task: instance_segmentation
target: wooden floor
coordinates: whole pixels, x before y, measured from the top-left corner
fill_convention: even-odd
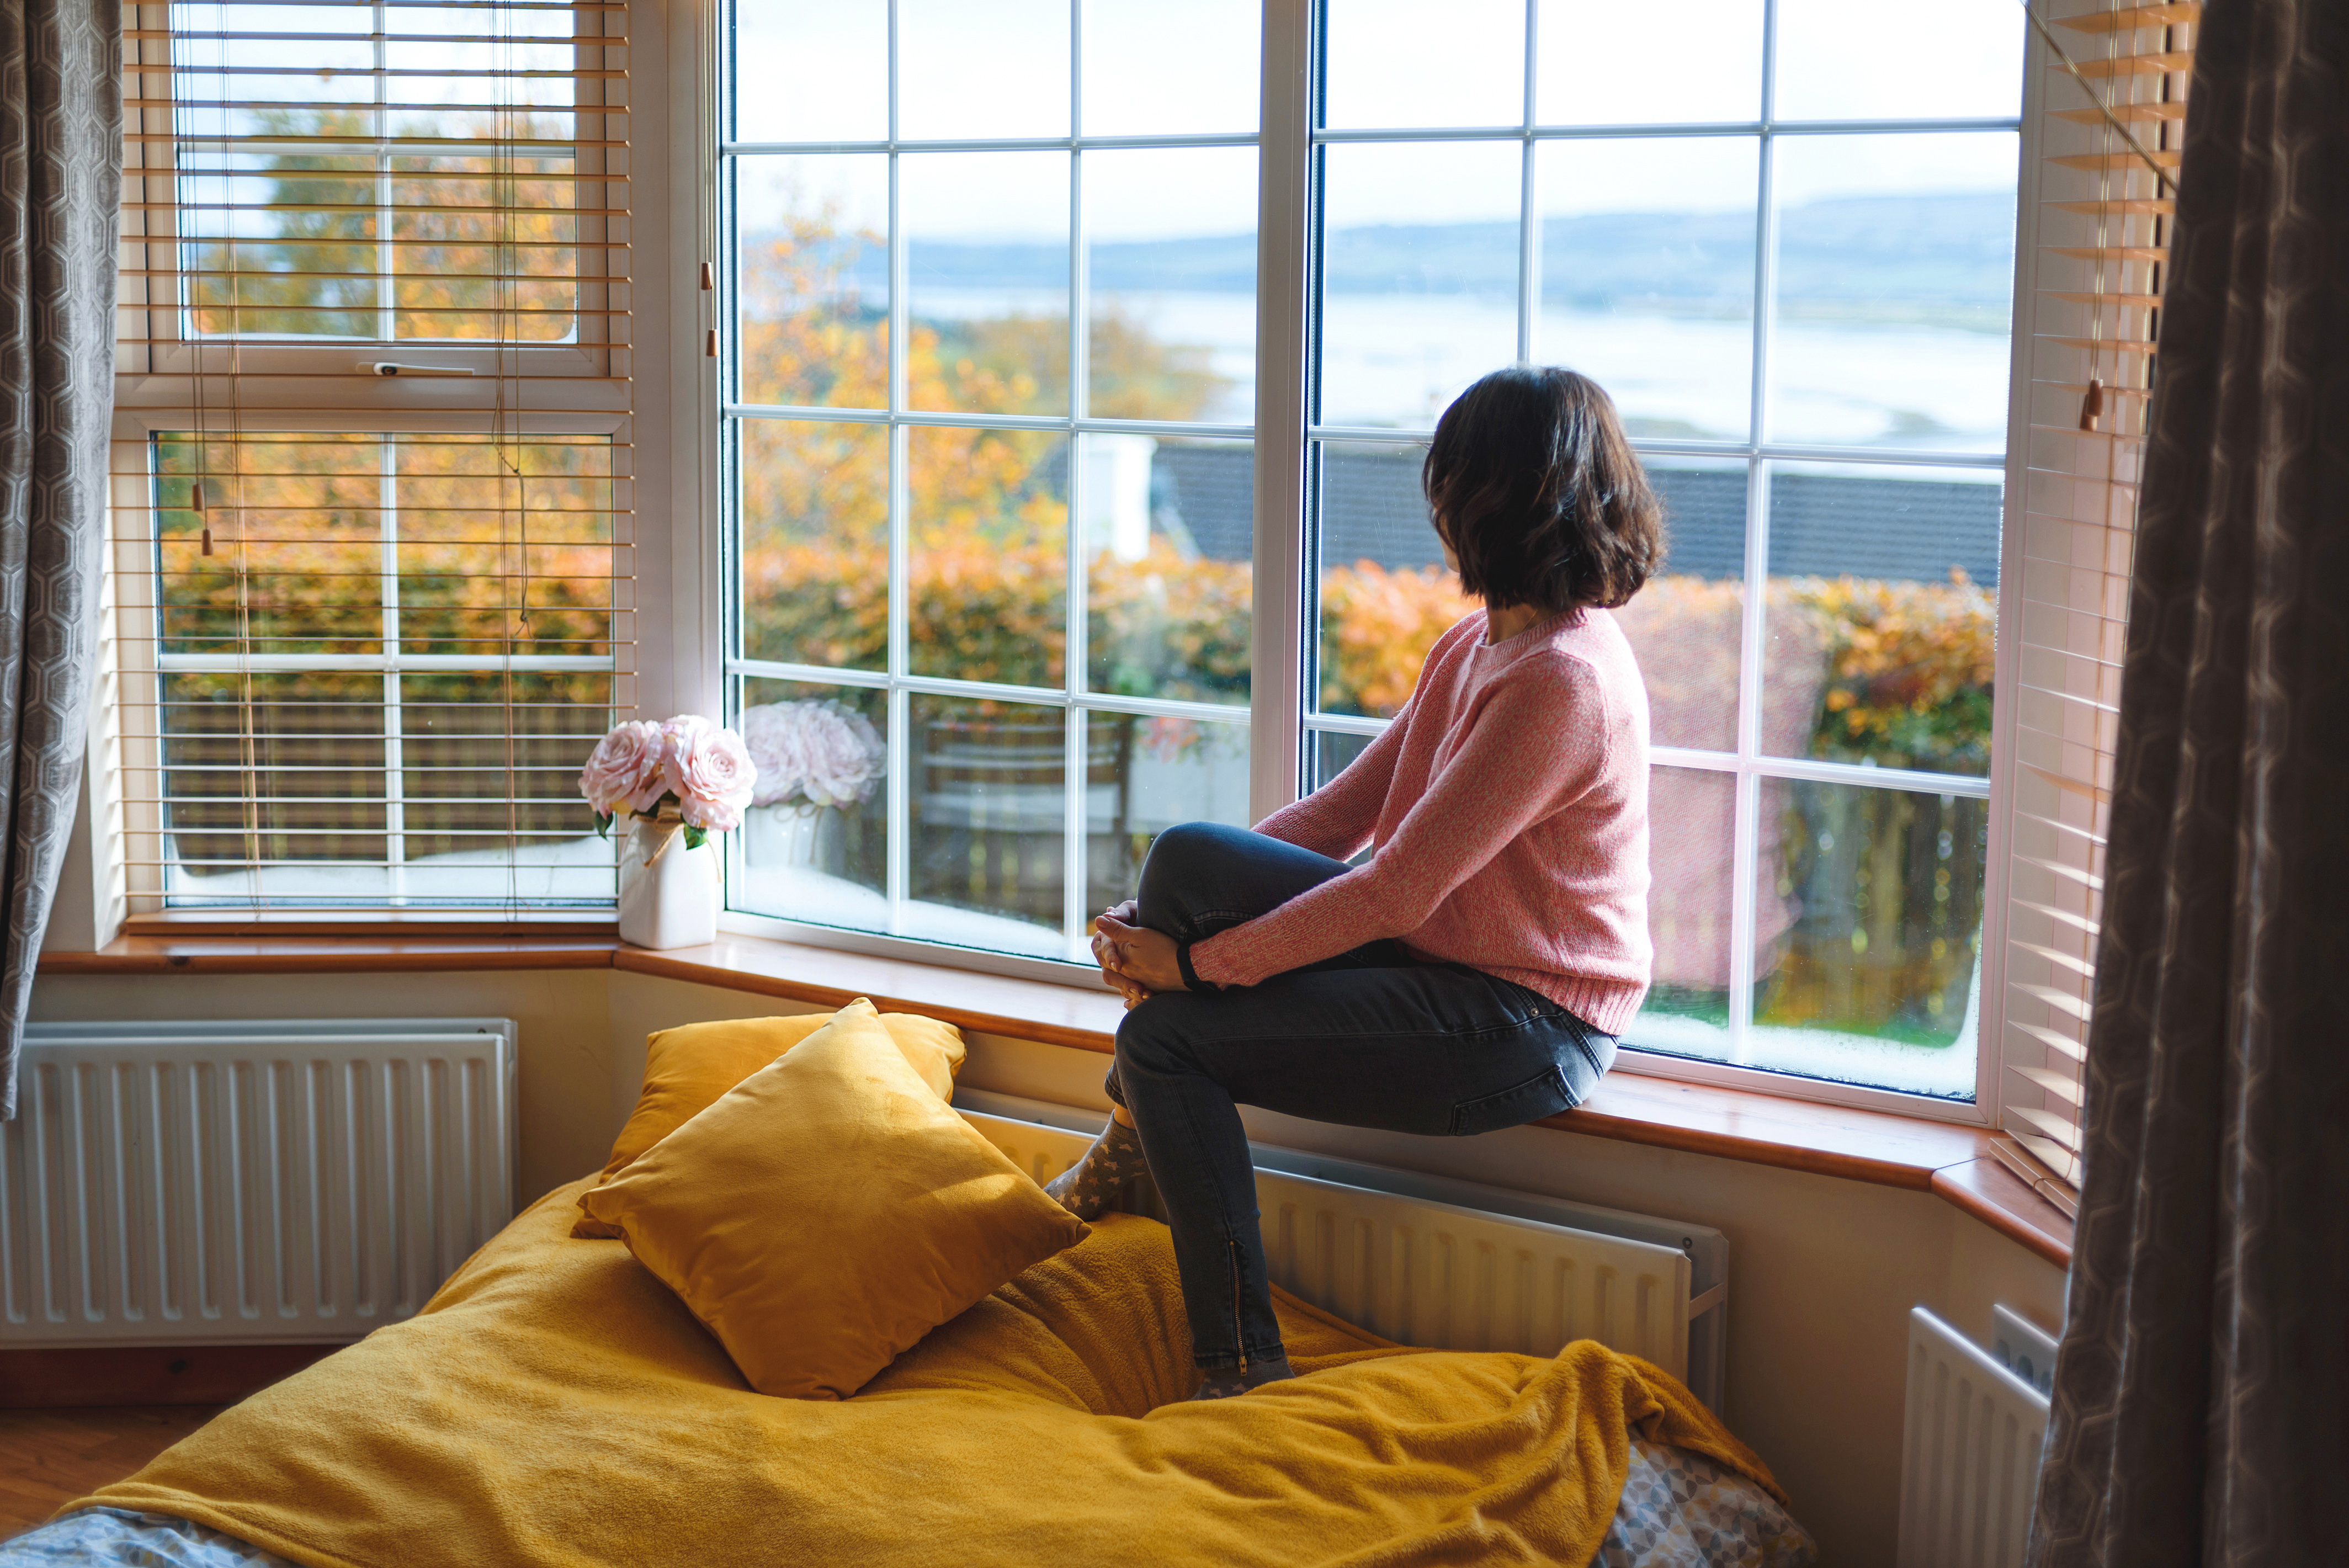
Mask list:
[[[209,1420],[222,1407],[176,1405],[90,1408],[0,1409],[0,1539],[9,1538],[47,1520],[59,1506],[136,1471],[157,1454]]]

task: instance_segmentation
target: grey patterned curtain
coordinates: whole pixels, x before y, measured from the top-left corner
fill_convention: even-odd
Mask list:
[[[2085,1112],[2085,1161],[2068,1308],[2029,1562],[2035,1568],[2296,1565],[2348,1561],[2349,1270],[2349,7],[2338,0],[2211,0],[2198,45],[2140,512]]]
[[[111,401],[121,135],[119,0],[0,0],[0,902],[6,922],[0,955],[0,1118],[16,1115],[17,1054],[34,971],[72,822],[85,748],[86,707],[96,663],[98,569],[102,553]]]

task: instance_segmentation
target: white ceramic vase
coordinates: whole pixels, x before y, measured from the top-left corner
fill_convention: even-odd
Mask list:
[[[639,947],[660,950],[708,944],[715,939],[719,877],[718,843],[714,837],[698,848],[688,848],[679,823],[634,820],[621,851],[618,890],[618,934],[622,940]]]

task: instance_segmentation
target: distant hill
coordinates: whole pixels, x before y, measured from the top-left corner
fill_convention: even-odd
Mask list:
[[[1797,303],[1864,301],[1957,313],[1992,311],[2001,325],[2013,287],[2013,199],[2005,194],[1868,197],[1820,201],[1785,211],[1780,219],[1779,286],[1782,299]],[[1630,306],[1698,311],[1742,309],[1752,294],[1753,217],[1737,212],[1636,212],[1548,220],[1542,228],[1541,265],[1547,298],[1587,309]],[[1342,294],[1515,294],[1518,251],[1514,223],[1377,226],[1337,231],[1329,235],[1324,261],[1330,288]],[[1097,245],[1091,259],[1093,287],[1114,290],[1246,293],[1254,287],[1256,245],[1250,235]],[[935,283],[977,289],[1047,289],[1066,281],[1066,251],[1054,245],[916,241],[910,259],[917,275]],[[858,283],[877,292],[885,281],[885,257],[867,251],[856,264]]]

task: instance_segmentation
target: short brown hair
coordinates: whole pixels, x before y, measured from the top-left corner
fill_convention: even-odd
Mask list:
[[[1556,614],[1590,605],[1612,608],[1625,603],[1661,565],[1663,549],[1661,507],[1622,430],[1610,398],[1592,379],[1568,369],[1517,366],[1493,372],[1471,386],[1443,413],[1423,467],[1423,483],[1435,526],[1458,560],[1462,586],[1492,606],[1531,605]]]

